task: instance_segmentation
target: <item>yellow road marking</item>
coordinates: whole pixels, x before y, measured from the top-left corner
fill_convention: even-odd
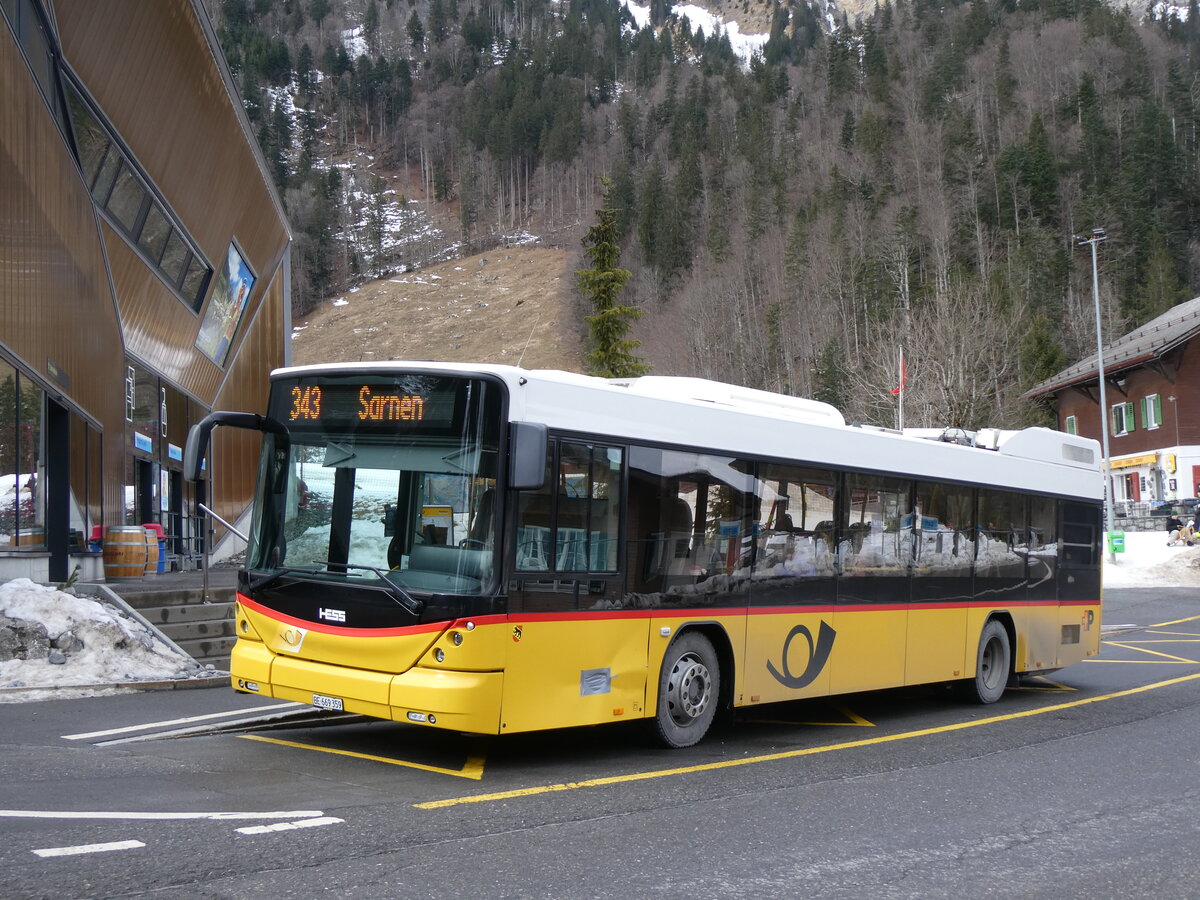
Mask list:
[[[1200,620],[1200,615],[1154,624],[1146,627],[1151,628],[1155,628],[1164,627],[1170,625],[1175,625]]]
[[[753,718],[749,720],[756,724],[764,724],[794,726],[826,726],[835,727],[839,726],[850,727],[860,726],[875,727],[873,723],[844,707],[840,706],[833,707],[847,717],[847,721],[819,722]]]
[[[1146,666],[1161,665],[1195,664],[1195,661],[1187,660],[1159,659],[1086,659],[1081,662],[1090,663],[1126,664]]]
[[[1200,639],[1200,634],[1194,633],[1179,632],[1159,631],[1148,631],[1147,634],[1157,634],[1181,637],[1187,639]],[[1194,642],[1191,640],[1184,640],[1179,642],[1187,643]]]
[[[255,735],[238,735],[244,739],[274,744],[287,747],[344,756],[416,769],[441,774],[478,780],[482,779],[485,761],[483,757],[469,757],[461,770],[457,770],[356,752],[329,748]]]
[[[1026,684],[1022,684],[1017,690],[1032,692],[1074,692],[1079,689],[1051,680],[1045,676],[1035,676],[1036,680],[1044,683],[1044,685]]]
[[[585,788],[614,785],[778,761],[911,739],[1036,716],[1128,696],[1199,679],[1200,672],[1156,683],[1102,695],[1055,704],[1042,708],[947,725],[817,747],[794,750],[724,761],[562,783],[447,799],[414,804],[417,809],[438,809],[464,804],[492,802]]]
[[[1130,642],[1106,641],[1107,645],[1160,657],[1170,661],[1185,663],[1196,664],[1197,660],[1192,660],[1134,645]]]

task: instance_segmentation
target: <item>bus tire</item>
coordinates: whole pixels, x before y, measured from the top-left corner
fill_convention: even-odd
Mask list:
[[[677,637],[669,647],[660,672],[655,728],[659,741],[668,748],[682,748],[694,745],[704,737],[714,719],[720,695],[720,668],[718,658],[710,641],[698,631],[688,631]]]
[[[1003,695],[1009,679],[1011,659],[1011,648],[1008,632],[1000,621],[992,619],[985,624],[981,632],[977,653],[975,677],[961,683],[966,700],[981,704],[995,703]]]

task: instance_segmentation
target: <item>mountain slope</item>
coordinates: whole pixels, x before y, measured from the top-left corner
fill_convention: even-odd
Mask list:
[[[368,282],[321,304],[316,310],[294,322],[292,350],[294,364],[401,359],[486,362],[581,371],[581,338],[571,293],[572,278],[567,251],[513,246]]]

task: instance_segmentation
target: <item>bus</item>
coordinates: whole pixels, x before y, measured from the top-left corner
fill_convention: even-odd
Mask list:
[[[495,365],[391,361],[294,367],[273,371],[267,414],[214,411],[191,430],[184,460],[187,477],[198,478],[211,430],[219,425],[259,430],[262,449],[244,567],[239,573],[230,681],[238,691],[461,733],[502,734],[641,719],[667,747],[690,747],[703,737],[718,712],[770,703],[922,684],[950,684],[975,703],[993,703],[1022,676],[1057,670],[1099,653],[1103,479],[1096,441],[1045,429],[905,432],[848,424],[836,409],[823,403],[694,378],[655,376],[619,380]]]

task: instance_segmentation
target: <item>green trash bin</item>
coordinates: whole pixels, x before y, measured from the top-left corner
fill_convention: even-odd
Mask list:
[[[1125,550],[1125,533],[1122,531],[1114,531],[1109,534],[1109,549],[1110,553],[1123,553]]]

